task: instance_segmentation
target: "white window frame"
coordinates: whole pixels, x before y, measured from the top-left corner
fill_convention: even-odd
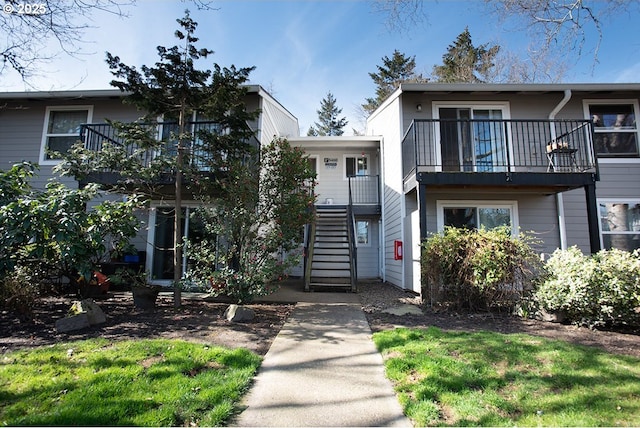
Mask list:
[[[610,234],[611,235],[636,235],[640,236],[640,231],[618,231],[614,232],[604,231],[602,227],[602,222],[603,218],[600,212],[600,204],[640,204],[640,198],[598,198],[597,201],[598,224],[599,232],[600,244],[601,248],[605,249],[604,242],[604,235]]]
[[[444,208],[451,208],[506,208],[510,210],[511,232],[513,237],[517,237],[519,233],[519,227],[518,206],[517,201],[499,200],[488,201],[482,200],[439,200],[436,202],[437,218],[437,228],[438,232],[442,232],[444,229]]]
[[[502,120],[511,120],[510,107],[510,102],[506,101],[502,102],[490,101],[472,101],[468,102],[462,101],[432,101],[432,117],[435,119],[440,119],[439,112],[439,108],[468,108],[472,110],[477,109],[493,109],[502,111]],[[442,152],[439,143],[433,145],[434,154],[437,166],[435,172],[441,172],[442,168]],[[506,129],[507,135],[504,136],[507,140],[509,153],[513,153],[511,130],[510,124]],[[440,127],[436,125],[434,135],[435,141],[441,142],[440,131]],[[512,159],[507,160],[512,162]]]
[[[59,163],[62,159],[48,159],[46,154],[48,138],[54,136],[69,136],[72,134],[48,134],[48,127],[51,117],[51,112],[78,110],[87,110],[87,118],[85,123],[92,123],[93,117],[93,105],[65,105],[63,106],[47,106],[45,110],[45,115],[42,135],[40,153],[40,164],[45,165],[54,165]],[[79,134],[78,137],[80,139]]]
[[[356,167],[358,158],[366,158],[366,167],[365,174],[361,175],[356,174],[352,177],[360,177],[369,176],[371,171],[371,162],[369,154],[365,153],[365,155],[359,154],[343,154],[343,180],[347,180],[350,178],[347,174],[347,158],[355,158],[356,162]]]
[[[640,127],[638,124],[640,109],[638,99],[583,99],[583,106],[584,118],[591,120],[591,116],[589,106],[592,105],[610,105],[620,104],[633,105],[634,113],[636,120],[636,141],[639,147],[638,148],[640,152]],[[636,157],[626,157],[622,156],[604,157],[599,156],[594,147],[594,154],[597,158],[599,163],[603,164],[612,163],[633,163],[635,164],[640,163],[640,156]],[[610,130],[603,130],[602,133],[611,132]],[[597,133],[594,126],[594,134]]]

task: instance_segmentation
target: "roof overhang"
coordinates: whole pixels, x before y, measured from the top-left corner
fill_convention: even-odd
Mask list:
[[[287,138],[287,139],[291,145],[301,147],[306,150],[313,149],[328,149],[337,150],[335,149],[350,150],[375,149],[380,147],[382,137],[370,136],[337,136],[333,137],[305,137]]]
[[[640,83],[566,83],[544,84],[496,84],[444,83],[405,83],[400,85],[400,89],[402,93],[418,92],[419,93],[513,93],[524,94],[529,93],[534,94],[556,92],[562,92],[569,90],[576,92],[605,93],[631,91],[640,91]]]

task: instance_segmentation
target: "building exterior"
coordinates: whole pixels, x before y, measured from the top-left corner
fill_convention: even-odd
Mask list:
[[[382,216],[384,263],[383,279],[404,288],[420,292],[419,265],[419,242],[447,225],[478,227],[482,226],[509,225],[515,234],[520,230],[530,232],[542,240],[541,254],[576,245],[586,252],[613,247],[633,250],[640,245],[640,173],[638,115],[640,84],[427,84],[402,84],[367,120],[367,135],[381,135],[381,170],[384,177]],[[398,239],[404,243],[403,261],[393,258]]]
[[[354,279],[381,279],[397,286],[420,293],[419,242],[448,225],[471,227],[506,225],[515,233],[526,231],[541,239],[541,254],[575,245],[587,252],[614,247],[632,250],[640,247],[640,138],[637,120],[639,111],[640,84],[402,84],[367,120],[366,136],[346,137],[300,137],[297,119],[259,86],[250,86],[246,101],[249,109],[261,109],[259,119],[250,125],[256,132],[257,144],[266,144],[276,137],[286,137],[293,144],[304,148],[317,174],[317,219],[305,232],[305,257],[292,273],[305,277],[305,287],[354,285]],[[6,169],[16,162],[29,161],[41,164],[37,185],[43,185],[52,175],[51,169],[58,161],[48,157],[45,148],[63,150],[80,138],[88,145],[107,120],[134,121],[142,114],[121,101],[121,93],[115,90],[38,93],[0,93],[0,169]],[[168,284],[173,276],[168,269],[171,254],[164,249],[172,235],[171,197],[153,202],[141,219],[146,225],[134,245],[146,255],[144,265],[156,282]],[[79,184],[69,179],[70,187]]]
[[[144,115],[133,107],[122,103],[122,93],[118,90],[98,90],[91,91],[0,93],[0,169],[6,170],[16,163],[27,161],[40,164],[40,170],[34,185],[42,187],[54,176],[52,169],[60,161],[47,154],[47,148],[62,152],[81,139],[87,148],[100,149],[100,143],[113,137],[113,129],[106,121],[134,122]],[[138,236],[133,242],[140,255],[137,259],[146,268],[153,282],[163,285],[169,285],[173,277],[172,253],[173,225],[173,199],[169,194],[161,200],[152,200],[148,210],[139,215],[143,225]],[[296,118],[259,86],[249,86],[245,101],[248,111],[260,109],[258,120],[248,125],[256,132],[257,145],[267,144],[275,137],[298,136],[298,123]],[[183,204],[185,223],[185,233],[189,233],[189,211],[196,203],[185,200]],[[70,178],[63,179],[69,187],[76,187],[81,184]],[[110,179],[108,173],[94,179],[99,182]],[[160,136],[164,130],[158,129]]]

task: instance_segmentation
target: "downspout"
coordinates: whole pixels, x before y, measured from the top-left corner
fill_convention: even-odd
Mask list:
[[[566,228],[563,197],[562,193],[556,193],[556,204],[557,208],[559,231],[560,243],[560,247],[563,251],[567,249],[567,243]],[[548,117],[550,121],[555,119],[557,114],[569,101],[571,99],[572,93],[570,89],[565,89],[563,98],[562,99],[551,112]],[[554,124],[550,122],[550,129],[551,141],[556,140],[556,130]]]

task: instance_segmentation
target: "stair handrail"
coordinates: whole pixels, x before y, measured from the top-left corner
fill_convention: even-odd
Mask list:
[[[304,289],[306,292],[310,291],[311,276],[313,255],[315,245],[316,225],[316,208],[314,204],[311,209],[313,214],[313,218],[312,222],[307,225],[307,235],[305,240],[304,253]]]
[[[351,194],[350,192],[349,204],[347,208],[347,218],[348,240],[350,259],[350,273],[351,291],[355,293],[357,290],[357,248],[355,244],[355,220],[354,211],[352,208]]]

